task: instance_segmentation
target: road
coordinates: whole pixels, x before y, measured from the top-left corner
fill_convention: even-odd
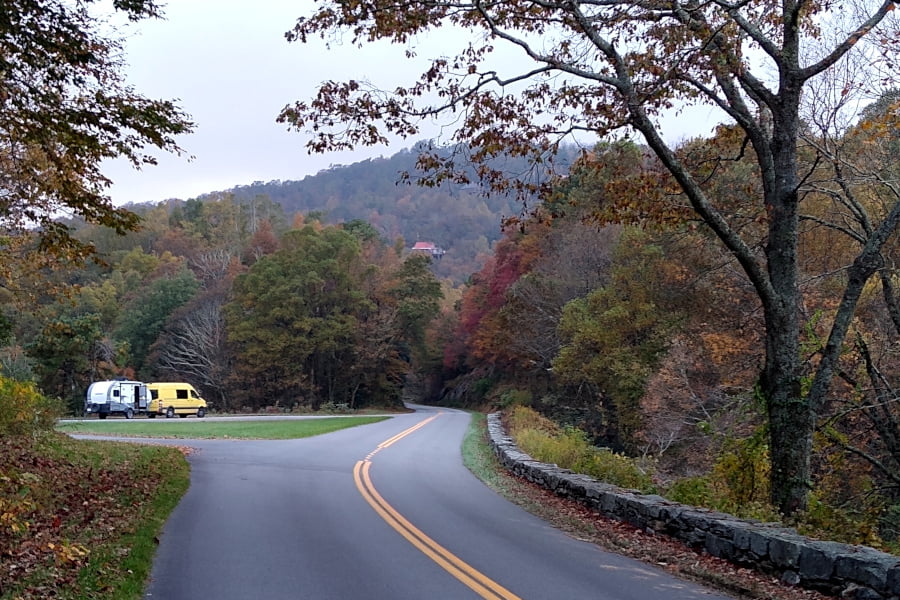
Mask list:
[[[471,418],[466,412],[417,406],[417,413],[396,416],[386,421],[311,438],[283,441],[193,441],[191,486],[165,526],[145,598],[157,600],[249,599],[394,600],[414,599],[569,600],[621,600],[725,598],[636,561],[602,551],[594,545],[574,540],[493,493],[463,466],[459,447]]]

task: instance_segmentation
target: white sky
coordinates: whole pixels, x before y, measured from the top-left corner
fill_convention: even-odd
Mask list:
[[[391,155],[414,142],[399,142],[388,148],[364,148],[357,152],[308,155],[304,145],[307,138],[274,121],[285,104],[312,97],[320,81],[365,78],[368,71],[391,63],[390,57],[401,57],[400,47],[361,50],[341,46],[326,52],[324,44],[287,44],[284,35],[304,9],[303,3],[265,0],[172,0],[165,8],[166,20],[144,21],[127,26],[126,60],[128,81],[144,96],[161,99],[176,99],[196,124],[195,133],[179,138],[179,143],[193,159],[158,153],[159,164],[136,171],[123,162],[110,163],[104,172],[115,182],[110,192],[115,203],[155,201],[176,197],[185,199],[204,193],[260,181],[300,179],[335,164],[349,164],[372,156]]]
[[[127,55],[128,79],[142,95],[153,98],[176,99],[196,124],[195,133],[179,138],[179,144],[195,159],[159,154],[159,165],[136,171],[123,162],[110,163],[105,173],[115,182],[109,193],[116,204],[187,198],[256,181],[297,180],[335,164],[348,164],[380,155],[389,156],[413,144],[415,140],[399,141],[389,147],[363,148],[353,153],[308,154],[304,145],[308,137],[274,121],[285,104],[311,98],[323,80],[369,79],[383,88],[411,82],[423,70],[403,58],[403,47],[382,44],[359,49],[345,45],[326,50],[324,42],[313,44],[287,43],[283,35],[303,12],[311,10],[310,3],[273,0],[170,0],[165,9],[166,19],[128,25]],[[440,40],[428,39],[429,45],[443,49]],[[433,54],[424,49],[419,52],[423,60]]]

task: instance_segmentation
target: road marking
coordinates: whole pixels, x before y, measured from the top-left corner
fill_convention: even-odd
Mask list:
[[[366,456],[365,460],[371,460],[372,457],[380,451],[390,446],[406,436],[423,427],[444,413],[440,410],[438,413],[401,432],[378,445],[375,450],[370,453]]]
[[[382,449],[386,448],[437,418],[441,413],[431,417],[383,442],[363,460],[357,462],[354,468],[354,478],[357,488],[363,497],[386,522],[411,544],[484,599],[489,600],[521,600],[520,598],[466,563],[414,526],[384,500],[374,487],[369,474],[372,456]]]

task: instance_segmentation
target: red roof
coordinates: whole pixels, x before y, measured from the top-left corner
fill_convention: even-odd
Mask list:
[[[435,244],[428,242],[418,242],[413,246],[412,250],[422,250],[433,251],[435,248]]]

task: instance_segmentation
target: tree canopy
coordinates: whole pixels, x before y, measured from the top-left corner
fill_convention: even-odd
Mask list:
[[[324,1],[310,16],[300,18],[287,37],[292,40],[347,35],[360,46],[380,39],[406,45],[435,28],[447,26],[470,32],[455,55],[443,50],[416,82],[385,92],[369,81],[324,82],[313,99],[284,107],[281,120],[314,136],[308,148],[320,152],[386,142],[388,134],[417,135],[424,120],[446,112],[458,113],[453,141],[469,144],[480,176],[498,190],[536,190],[491,168],[488,160],[500,155],[529,156],[541,165],[565,136],[582,131],[603,135],[619,131],[640,133],[656,158],[662,187],[648,211],[667,215],[685,204],[736,258],[755,291],[765,316],[765,356],[758,379],[769,417],[773,501],[787,515],[805,507],[810,486],[810,456],[816,415],[831,384],[849,324],[865,285],[884,265],[881,251],[900,221],[900,201],[874,218],[851,212],[860,205],[848,199],[840,205],[866,224],[848,268],[827,340],[813,361],[801,354],[802,315],[798,243],[806,177],[799,155],[818,136],[804,127],[804,107],[831,131],[847,127],[848,98],[880,91],[894,82],[898,35],[893,1],[815,2],[810,0],[729,2],[549,1],[511,0],[454,2],[415,0]],[[710,161],[699,161],[668,143],[660,126],[672,110],[698,103],[717,111],[736,143]],[[756,185],[721,196],[722,188],[707,186],[717,163],[741,157],[751,152]],[[458,173],[454,159],[426,153],[418,160],[437,182]],[[502,74],[491,60],[495,48],[507,45],[522,52],[521,69]],[[761,226],[745,231],[741,225],[750,211]],[[628,206],[636,198],[613,195],[605,200]],[[838,181],[846,170],[830,173]]]
[[[66,258],[83,258],[90,250],[90,245],[78,242],[58,219],[60,215],[73,216],[109,227],[120,233],[136,228],[139,219],[130,211],[114,206],[106,191],[111,182],[101,169],[105,160],[122,157],[138,168],[156,163],[156,158],[147,151],[152,147],[168,152],[181,153],[174,136],[191,131],[193,124],[172,101],[150,99],[141,95],[124,81],[121,40],[105,33],[109,28],[94,0],[84,2],[11,0],[0,5],[0,195],[0,229],[5,235],[18,234],[37,228],[41,252],[52,251]],[[132,20],[161,17],[159,5],[151,0],[116,0],[113,7]],[[0,250],[9,261],[10,243],[0,239]]]

